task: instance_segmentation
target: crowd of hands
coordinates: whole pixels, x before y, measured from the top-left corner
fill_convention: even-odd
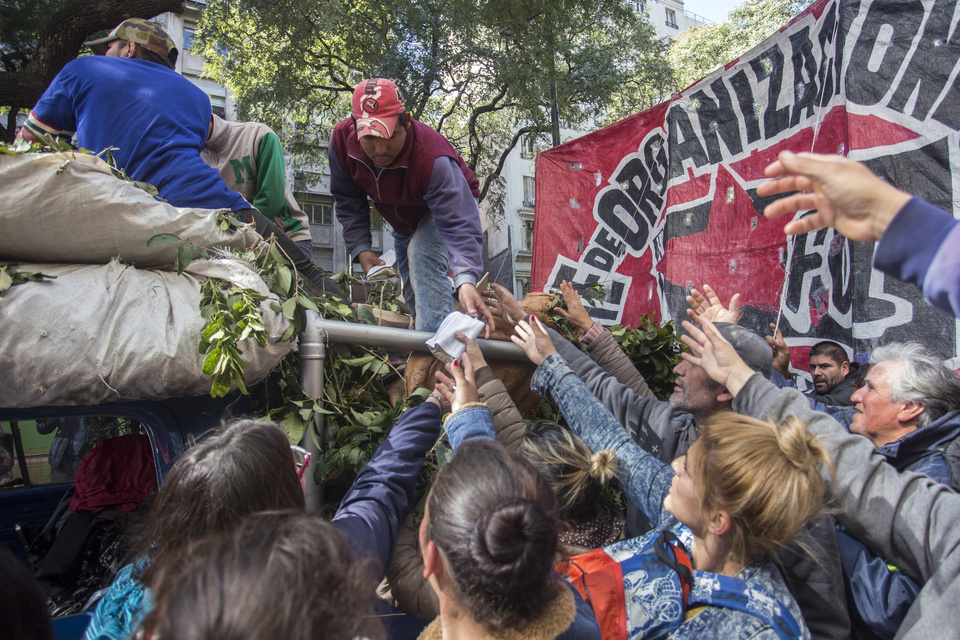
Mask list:
[[[879,240],[889,224],[911,196],[874,175],[865,165],[843,156],[783,151],[764,171],[769,180],[757,186],[757,195],[764,197],[787,194],[766,206],[764,216],[771,219],[805,210],[812,212],[789,222],[783,227],[786,234],[795,235],[830,227],[850,240],[872,242]],[[693,289],[687,298],[690,321],[681,323],[687,334],[680,338],[691,350],[681,356],[690,363],[703,367],[711,378],[727,387],[753,373],[714,326],[715,322],[738,323],[740,294],[734,294],[725,307],[710,285],[703,285],[703,293]],[[485,338],[490,338],[493,323],[492,317],[498,317],[514,328],[513,342],[520,346],[533,364],[538,365],[556,351],[539,318],[528,316],[510,291],[498,284],[492,284],[492,291],[479,292],[483,305],[476,304],[476,297],[470,297],[464,307],[471,316],[483,318],[486,324]],[[463,359],[447,365],[448,375],[438,371],[436,391],[454,411],[464,404],[478,400],[472,372],[486,364],[476,343],[458,334],[467,347]],[[573,285],[563,280],[559,288],[568,308],[555,310],[572,325],[585,332],[594,325]],[[772,335],[765,337],[773,352],[773,368],[789,378],[790,352],[778,327],[771,323]]]
[[[740,294],[734,294],[726,307],[710,285],[704,284],[702,293],[694,288],[686,298],[690,308],[686,311],[692,322],[685,320],[682,324],[687,333],[680,338],[690,349],[690,353],[683,353],[682,357],[693,364],[703,367],[709,375],[723,384],[737,371],[745,379],[754,373],[739,357],[731,344],[720,333],[713,323],[738,324]],[[537,366],[556,351],[546,328],[538,317],[526,313],[512,293],[501,285],[494,283],[490,290],[480,293],[492,314],[514,328],[511,340],[521,348],[532,363]],[[443,408],[454,412],[481,399],[474,378],[474,372],[487,365],[479,344],[458,331],[455,336],[465,345],[464,353],[457,359],[445,366],[446,372],[438,371],[435,391],[443,400],[443,404],[433,398]],[[579,294],[571,283],[563,281],[559,289],[567,308],[557,307],[553,310],[582,332],[589,331],[595,322],[588,313]],[[776,325],[770,324],[775,334],[765,338],[773,350],[775,370],[789,369],[789,351]]]

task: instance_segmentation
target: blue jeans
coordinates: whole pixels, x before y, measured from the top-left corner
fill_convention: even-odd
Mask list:
[[[447,275],[449,264],[449,254],[440,236],[438,228],[431,214],[422,219],[413,234],[406,236],[393,232],[398,271],[401,275],[403,296],[414,317],[416,330],[434,332],[443,320],[452,310],[452,286]]]

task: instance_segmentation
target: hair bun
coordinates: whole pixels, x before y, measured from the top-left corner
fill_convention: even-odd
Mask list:
[[[589,475],[601,485],[605,485],[615,479],[617,470],[618,462],[616,455],[612,450],[606,449],[592,454],[590,458],[590,462]]]
[[[783,420],[776,432],[778,444],[786,457],[795,467],[803,471],[817,470],[825,461],[825,452],[820,445],[818,439],[810,432],[806,423],[796,416],[790,416]]]
[[[481,573],[490,577],[501,577],[508,574],[515,578],[542,574],[538,567],[551,566],[556,545],[556,524],[538,503],[529,500],[515,499],[484,510],[470,538],[470,555]]]

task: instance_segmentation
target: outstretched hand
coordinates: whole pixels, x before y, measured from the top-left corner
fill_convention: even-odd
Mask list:
[[[489,340],[491,335],[495,330],[494,318],[474,284],[466,283],[457,288],[459,301],[465,313],[475,318],[482,320],[485,324],[485,329],[484,338]]]
[[[459,359],[445,365],[445,369],[450,375],[445,375],[441,370],[435,373],[438,382],[435,386],[435,391],[445,399],[446,403],[450,405],[454,413],[467,404],[478,401],[479,395],[474,378],[474,367],[468,354],[464,353]]]
[[[683,359],[692,364],[701,367],[713,380],[722,385],[735,396],[754,372],[739,356],[730,342],[726,340],[712,322],[704,319],[700,328],[687,320],[681,324],[688,334],[682,336],[681,340],[690,347],[690,352],[682,354]]]
[[[686,299],[690,307],[687,311],[687,315],[698,324],[704,319],[714,322],[723,322],[737,325],[739,318],[740,293],[736,293],[730,299],[728,308],[723,305],[719,297],[709,285],[705,283],[703,287],[704,293],[702,294],[695,289],[691,289],[690,294]]]
[[[460,332],[455,332],[455,338],[465,345],[465,353],[469,355],[473,370],[475,371],[487,366],[485,359],[479,346],[476,342]]]
[[[501,318],[511,326],[515,326],[518,322],[524,318],[526,314],[512,293],[500,284],[495,283],[491,284],[492,292],[488,291],[482,294],[484,301],[494,315]]]
[[[765,336],[765,340],[771,347],[773,354],[773,369],[781,373],[784,377],[789,379],[790,375],[790,351],[783,338],[782,334],[775,323],[770,323],[770,327],[775,333],[770,336]]]
[[[511,340],[522,348],[533,364],[538,365],[545,359],[556,351],[550,338],[540,320],[534,316],[532,324],[522,319],[515,328],[516,335],[511,336]]]
[[[877,241],[895,215],[907,202],[911,196],[877,177],[865,165],[842,156],[782,151],[778,159],[765,168],[765,174],[772,179],[759,185],[756,192],[760,197],[784,193],[799,192],[777,200],[765,207],[764,216],[771,219],[801,210],[814,209],[814,213],[788,223],[784,228],[787,234],[799,234],[826,227],[833,227],[846,238],[859,241]]]
[[[587,331],[593,326],[594,321],[589,315],[582,303],[580,296],[572,284],[564,280],[560,285],[561,294],[567,306],[566,311],[558,306],[554,310],[574,326]]]

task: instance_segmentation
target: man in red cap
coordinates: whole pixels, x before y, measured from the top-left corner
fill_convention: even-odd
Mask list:
[[[479,195],[479,182],[446,138],[431,128],[412,119],[405,111],[403,98],[395,83],[381,77],[362,81],[353,93],[352,116],[338,123],[333,131],[328,151],[331,174],[331,190],[335,200],[336,211],[351,258],[358,259],[364,271],[383,263],[371,249],[369,199],[373,200],[378,212],[392,226],[398,268],[403,282],[403,294],[414,315],[416,330],[434,331],[452,309],[452,297],[447,272],[452,269],[455,288],[464,311],[485,321],[487,338],[494,329],[493,318],[475,287],[482,272],[482,233],[476,199]]]

